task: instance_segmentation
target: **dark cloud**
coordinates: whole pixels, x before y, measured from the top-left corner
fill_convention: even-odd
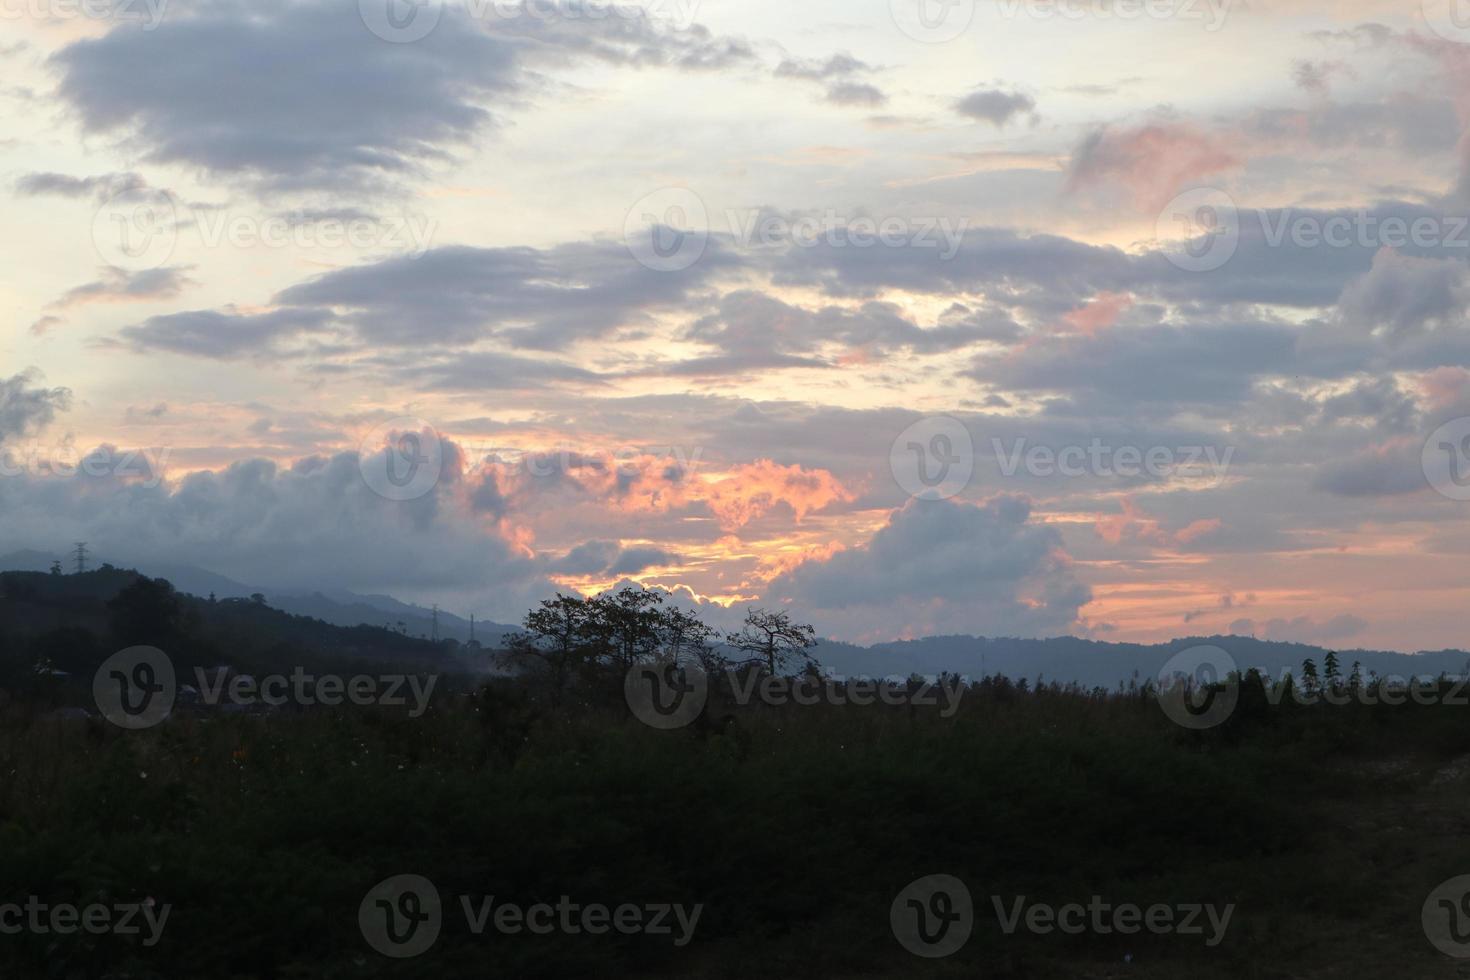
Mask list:
[[[112,267],[103,268],[98,279],[71,289],[49,305],[49,309],[64,309],[96,303],[111,302],[134,302],[174,298],[194,282],[186,274],[189,267],[171,266],[139,271],[130,271]]]
[[[505,596],[495,602],[508,614],[518,613],[532,597],[549,594],[551,586],[537,572],[536,563],[475,517],[465,503],[467,488],[457,447],[446,442],[445,467],[437,483],[424,496],[408,501],[390,501],[373,492],[364,478],[364,467],[388,465],[369,450],[365,465],[358,452],[306,457],[285,468],[264,459],[245,459],[219,470],[192,471],[173,484],[119,474],[120,467],[97,467],[98,476],[79,474],[71,479],[32,474],[0,481],[0,512],[7,513],[0,548],[53,547],[56,541],[86,540],[101,559],[196,564],[246,582],[267,582],[279,588],[339,587],[373,592],[390,588],[463,588],[467,583]],[[148,464],[167,462],[145,453]]]
[[[624,548],[619,541],[593,540],[581,544],[547,566],[551,573],[578,576],[607,575],[633,575],[655,566],[676,563],[678,557],[663,549],[647,547]]]
[[[788,58],[782,61],[774,71],[777,77],[826,82],[835,79],[843,79],[853,75],[871,73],[875,68],[846,52],[839,52],[826,59],[810,59]]]
[[[875,67],[845,52],[840,52],[825,59],[787,58],[779,63],[774,73],[776,77],[822,84],[826,90],[826,101],[836,105],[875,108],[886,104],[889,98],[879,87],[864,79],[878,71]]]
[[[845,106],[879,107],[887,103],[887,96],[877,87],[867,83],[857,82],[843,82],[830,87],[827,92],[827,100],[833,104]]]
[[[1010,92],[999,89],[979,89],[960,99],[955,105],[955,110],[960,114],[976,120],[987,122],[998,127],[1003,127],[1017,116],[1028,115],[1036,119],[1036,102],[1031,96],[1018,92]]]
[[[717,311],[692,323],[681,338],[717,348],[721,353],[660,366],[654,372],[676,374],[729,374],[784,367],[832,367],[845,355],[877,358],[902,349],[924,354],[942,352],[1009,335],[1002,321],[979,322],[969,311],[948,317],[939,326],[921,327],[906,316],[900,307],[890,303],[867,302],[855,310],[834,306],[811,310],[795,306],[758,291],[744,289],[721,297]]]
[[[863,546],[833,555],[829,560],[805,563],[770,582],[769,593],[819,615],[843,611],[876,622],[882,615],[922,631],[963,630],[993,635],[1038,636],[1064,632],[1075,627],[1079,608],[1091,600],[1090,591],[1076,580],[1061,553],[1061,538],[1054,528],[1030,522],[1031,506],[1024,498],[1003,495],[978,506],[952,501],[909,501]]]
[[[445,4],[437,28],[416,43],[390,44],[370,33],[351,0],[297,2],[282,0],[202,0],[150,27],[118,26],[103,36],[74,42],[52,57],[61,78],[58,90],[89,133],[124,137],[145,147],[150,161],[195,165],[218,177],[245,177],[268,189],[377,187],[410,176],[476,142],[517,102],[524,101],[536,69],[585,56],[627,65],[714,71],[754,57],[744,41],[716,37],[697,25],[683,31],[660,31],[645,17],[493,17],[477,23],[460,4]]]
[[[152,350],[221,359],[245,355],[254,356],[277,350],[281,343],[303,334],[327,328],[331,316],[327,311],[288,309],[249,315],[228,308],[221,311],[200,310],[157,316],[123,329],[120,334],[125,343],[140,351]]]
[[[516,87],[513,46],[474,29],[451,4],[438,30],[414,44],[388,44],[370,34],[351,3],[207,0],[146,30],[119,26],[101,37],[74,42],[52,58],[61,74],[59,92],[75,110],[88,133],[128,136],[141,142],[152,161],[195,165],[220,176],[244,176],[276,188],[352,185],[403,175],[471,140],[494,120],[484,104]]]
[[[50,424],[57,412],[69,409],[71,402],[71,391],[65,388],[46,388],[40,385],[42,378],[39,372],[31,370],[0,380],[0,442],[32,434]]]
[[[1285,325],[1262,322],[1234,322],[1183,327],[1160,324],[1146,327],[1109,329],[1095,336],[1059,335],[1040,339],[1009,354],[980,356],[968,375],[1008,390],[1058,393],[1076,401],[1072,410],[1127,412],[1173,411],[1180,405],[1227,407],[1246,400],[1256,378],[1292,372],[1295,361],[1295,332]]]
[[[577,340],[600,336],[615,328],[647,324],[647,310],[686,301],[711,275],[734,264],[713,240],[704,258],[685,272],[657,272],[638,264],[622,243],[600,242],[567,244],[548,249],[443,247],[416,257],[398,257],[332,272],[284,291],[274,299],[279,305],[335,309],[365,342],[398,345],[458,343],[494,336],[524,348],[555,350]]]
[[[89,197],[104,200],[122,192],[141,190],[147,188],[147,182],[141,175],[130,172],[114,173],[85,177],[78,177],[52,172],[37,172],[24,175],[16,181],[16,193],[23,196],[56,196],[74,198]]]
[[[1427,487],[1421,461],[1421,442],[1416,443],[1411,440],[1397,440],[1381,446],[1369,447],[1341,461],[1327,463],[1318,470],[1312,482],[1312,488],[1347,497],[1375,497],[1418,492]]]

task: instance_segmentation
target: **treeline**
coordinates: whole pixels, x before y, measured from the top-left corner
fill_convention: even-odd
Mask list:
[[[555,704],[561,704],[570,690],[586,684],[602,691],[610,685],[620,687],[627,672],[640,663],[660,663],[697,667],[713,675],[728,670],[761,670],[771,675],[816,670],[820,666],[810,650],[816,643],[814,627],[794,621],[788,612],[750,608],[740,629],[723,633],[703,622],[698,616],[666,603],[662,593],[629,587],[589,598],[560,594],[539,604],[523,619],[523,631],[509,637],[499,663],[524,674],[529,683],[541,687]]]

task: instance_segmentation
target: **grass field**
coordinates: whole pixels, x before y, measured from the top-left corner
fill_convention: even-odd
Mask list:
[[[747,976],[753,972],[820,977],[1450,977],[1470,975],[1470,963],[1442,955],[1424,937],[1419,910],[1436,884],[1470,870],[1470,716],[1459,706],[1270,706],[1246,697],[1228,724],[1202,733],[1176,728],[1147,694],[973,686],[952,718],[890,707],[735,707],[727,723],[659,733],[638,723],[611,700],[549,711],[506,684],[441,700],[420,720],[379,709],[319,710],[259,717],[177,718],[146,732],[124,732],[99,721],[56,721],[11,705],[0,726],[0,872],[7,893],[81,905],[150,899],[172,910],[160,942],[146,948],[136,936],[0,935],[4,976],[215,977]],[[686,946],[654,935],[472,935],[458,909],[459,895],[518,902],[679,903],[704,909]],[[1084,904],[1095,894],[1110,903],[1235,906],[1226,935],[1212,948],[1200,936],[1003,933],[991,900]],[[429,952],[393,960],[370,949],[359,926],[358,909],[374,884],[397,874],[422,874],[445,896],[444,930]],[[976,909],[973,936],[947,959],[920,959],[899,946],[890,927],[889,904],[911,880],[948,873],[968,885]]]

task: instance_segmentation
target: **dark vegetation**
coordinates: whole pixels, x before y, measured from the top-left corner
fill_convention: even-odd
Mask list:
[[[1259,677],[1247,676],[1229,722],[1194,732],[1170,723],[1147,686],[1105,691],[988,678],[968,686],[953,718],[917,707],[711,705],[704,720],[680,731],[656,732],[633,719],[622,701],[620,669],[674,647],[682,658],[758,671],[809,670],[809,634],[789,620],[753,619],[736,637],[721,638],[653,602],[621,594],[593,604],[561,597],[531,612],[522,635],[494,659],[526,669],[491,676],[491,657],[374,628],[345,629],[286,615],[249,600],[211,603],[128,573],[111,570],[80,576],[0,575],[0,903],[30,895],[79,905],[151,900],[173,906],[163,941],[149,950],[134,936],[0,935],[0,976],[113,978],[600,977],[630,976],[1279,977],[1456,976],[1419,930],[1419,904],[1440,880],[1470,871],[1470,766],[1470,708],[1453,704],[1273,703]],[[179,663],[287,673],[297,665],[352,674],[384,663],[451,676],[422,719],[387,708],[316,709],[251,716],[180,716],[146,732],[122,732],[98,718],[57,718],[56,708],[87,703],[91,671],[120,645],[159,645]],[[688,948],[652,936],[471,936],[457,912],[460,894],[519,902],[703,903],[705,910]],[[1226,941],[1210,950],[1199,937],[1003,935],[989,896],[1052,902],[1235,903]],[[358,903],[376,882],[404,872],[428,876],[446,898],[446,931],[429,954],[389,961],[367,947],[357,927]],[[911,879],[941,872],[966,880],[976,901],[976,934],[958,955],[921,961],[900,948],[888,930],[889,902]],[[1302,684],[1372,684],[1333,673]]]

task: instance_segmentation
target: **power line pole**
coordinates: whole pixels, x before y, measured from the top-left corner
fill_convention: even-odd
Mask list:
[[[76,566],[76,573],[80,575],[86,571],[87,553],[87,542],[76,542],[74,552],[74,558]]]

